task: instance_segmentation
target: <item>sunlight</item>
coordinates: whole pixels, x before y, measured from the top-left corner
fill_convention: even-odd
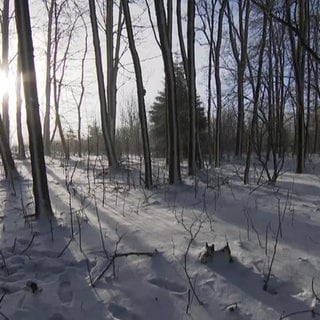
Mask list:
[[[2,101],[3,96],[7,93],[9,93],[9,88],[14,91],[14,83],[13,85],[13,89],[12,86],[8,84],[11,82],[9,78],[5,74],[1,69],[0,72],[0,101]]]

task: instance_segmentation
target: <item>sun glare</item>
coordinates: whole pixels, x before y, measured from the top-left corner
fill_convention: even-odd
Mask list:
[[[12,88],[10,88],[10,82],[9,77],[6,76],[3,71],[0,71],[0,98],[2,102],[2,100],[4,95],[9,93],[10,90],[15,90]]]
[[[8,94],[8,97],[10,101],[10,108],[13,108],[15,104],[14,102],[16,98],[16,84],[15,75],[9,72],[9,74],[7,77],[5,74],[1,69],[0,72],[0,104],[3,99],[4,94]]]

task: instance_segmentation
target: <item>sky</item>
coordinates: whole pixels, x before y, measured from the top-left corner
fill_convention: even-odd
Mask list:
[[[130,5],[131,13],[138,32],[136,35],[138,52],[140,56],[142,68],[144,85],[146,90],[145,101],[148,110],[159,91],[163,90],[164,84],[164,74],[161,53],[153,35],[144,2],[138,2],[138,4]],[[41,119],[44,117],[45,95],[44,91],[45,75],[46,21],[44,7],[39,1],[30,1],[31,21],[33,29],[33,37],[38,93]],[[99,122],[100,114],[96,80],[95,65],[90,23],[88,17],[88,54],[86,62],[86,90],[82,110],[84,134],[87,127],[97,120]],[[136,100],[136,86],[133,66],[129,49],[127,50],[121,59],[121,65],[118,77],[118,115],[122,113],[121,111],[129,101]],[[9,82],[11,126],[11,142],[16,142],[15,117],[15,80],[16,58],[15,22],[13,18],[10,23],[11,33],[9,56],[11,60]],[[66,75],[66,82],[79,88],[79,74],[81,66],[81,59],[84,46],[83,31],[76,35],[71,47],[73,54],[72,59],[69,60]],[[60,111],[65,128],[76,129],[77,125],[75,114],[75,106],[70,95],[63,96]],[[197,44],[196,49],[196,55],[198,91],[203,101],[206,101],[205,93],[203,68],[206,64],[206,50]],[[173,52],[179,52],[176,34],[176,25],[174,21]],[[105,36],[100,32],[102,55],[105,59]],[[151,3],[151,10],[153,17],[153,22],[156,26],[153,6]],[[121,124],[119,115],[117,125]],[[55,119],[52,115],[52,124]],[[25,116],[23,111],[23,121]]]

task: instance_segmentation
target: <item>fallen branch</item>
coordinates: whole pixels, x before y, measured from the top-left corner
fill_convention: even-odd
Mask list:
[[[95,286],[98,280],[100,280],[114,262],[116,258],[123,257],[134,256],[132,255],[139,256],[147,256],[152,257],[155,253],[159,253],[158,252],[156,249],[154,252],[133,252],[119,253],[115,253],[108,262],[106,266],[96,278],[94,279],[90,278],[92,277],[89,275],[90,279],[92,279],[90,282],[91,282],[92,287],[96,287]]]
[[[292,316],[308,313],[310,313],[314,319],[315,316],[320,316],[320,313],[313,310],[314,309],[310,309],[308,310],[303,310],[290,313],[285,315],[281,315],[279,320],[282,320],[288,318]]]

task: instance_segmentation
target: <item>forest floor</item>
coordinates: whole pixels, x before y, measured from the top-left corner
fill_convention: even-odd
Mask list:
[[[155,165],[155,189],[146,190],[140,186],[139,167],[132,165],[111,172],[101,159],[62,161],[47,158],[47,172],[54,217],[49,220],[45,215],[39,220],[33,220],[34,209],[30,161],[16,161],[22,178],[12,186],[5,180],[0,181],[0,319],[23,320],[142,319],[204,319],[320,319],[320,162],[318,158],[307,163],[307,173],[298,175],[288,168],[283,172],[274,186],[260,181],[258,172],[252,171],[250,185],[243,185],[241,178],[244,169],[241,164],[225,164],[220,168],[200,171],[197,179],[184,178],[180,185],[171,186],[166,183],[166,172],[160,164]],[[201,262],[199,258],[207,243],[216,247],[214,252]],[[223,249],[228,242],[233,261]]]

